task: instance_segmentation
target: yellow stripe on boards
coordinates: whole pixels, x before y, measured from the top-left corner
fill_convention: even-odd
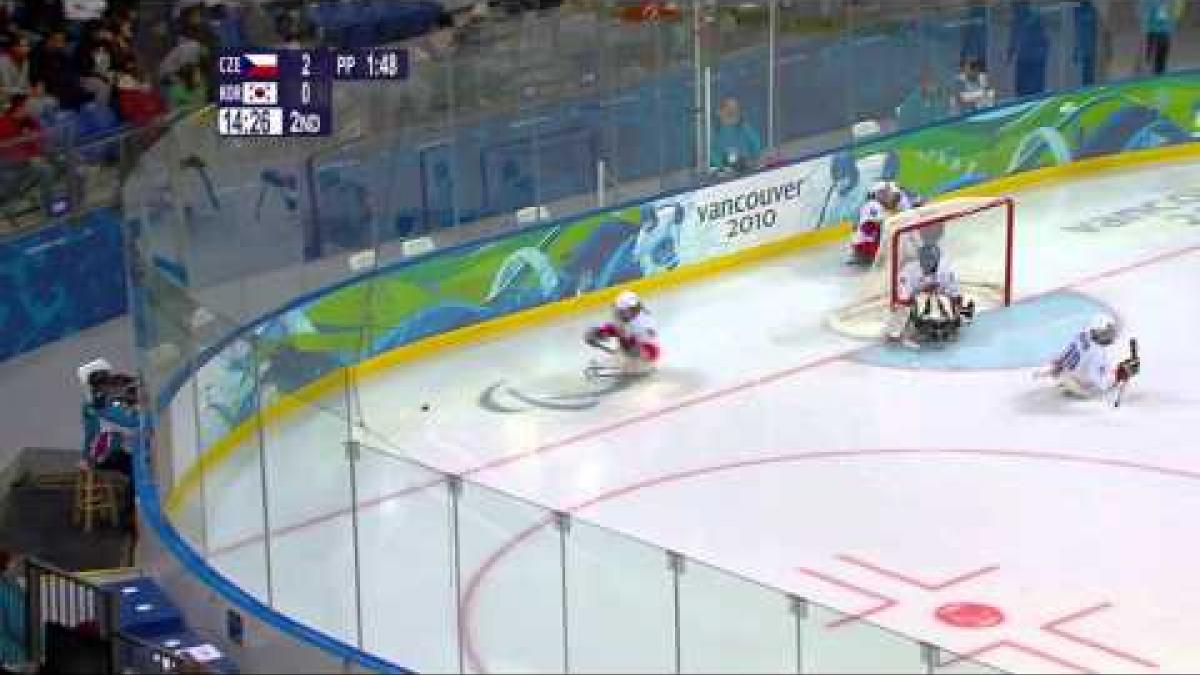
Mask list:
[[[184,500],[198,488],[202,477],[250,439],[261,421],[264,431],[276,427],[297,412],[314,409],[316,403],[337,388],[361,382],[404,363],[420,360],[454,347],[481,342],[600,307],[610,302],[622,290],[631,289],[644,294],[703,280],[740,267],[841,240],[849,235],[851,228],[849,222],[832,227],[803,232],[640,280],[553,302],[424,338],[416,342],[400,346],[355,365],[331,372],[289,394],[285,394],[241,423],[207,449],[174,486],[166,499],[165,510],[173,518],[177,516]],[[939,195],[934,201],[963,197],[998,196],[1034,187],[1042,187],[1101,172],[1126,170],[1135,166],[1175,162],[1200,157],[1200,142],[1133,151],[1036,169]]]

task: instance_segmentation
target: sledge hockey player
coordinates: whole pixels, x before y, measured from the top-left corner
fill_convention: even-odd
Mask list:
[[[907,346],[930,342],[937,343],[955,339],[960,328],[974,319],[975,303],[964,298],[956,276],[952,269],[941,260],[941,251],[935,243],[925,243],[918,249],[916,259],[906,262],[900,271],[897,294],[898,305],[894,308],[885,328],[885,337],[890,341],[903,343]]]
[[[1117,338],[1117,325],[1110,316],[1102,314],[1092,319],[1085,330],[1078,333],[1058,357],[1049,365],[1034,372],[1035,378],[1046,377],[1054,378],[1056,386],[1065,393],[1082,398],[1094,398],[1102,396],[1131,379],[1140,371],[1140,360],[1135,353],[1112,368],[1108,348]]]
[[[585,336],[585,342],[590,346],[620,357],[621,363],[613,368],[623,373],[643,373],[651,371],[659,358],[660,352],[655,321],[636,293],[626,290],[618,295],[613,306],[613,320],[589,329]]]
[[[873,265],[884,236],[883,228],[886,218],[924,203],[924,199],[919,195],[899,187],[895,182],[881,181],[873,186],[859,212],[859,219],[852,238],[850,263],[868,266]]]

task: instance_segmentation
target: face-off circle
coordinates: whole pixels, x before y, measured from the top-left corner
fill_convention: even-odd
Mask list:
[[[958,628],[974,629],[995,627],[1005,622],[1005,615],[1000,609],[987,604],[967,602],[944,604],[935,611],[936,618],[943,623]]]

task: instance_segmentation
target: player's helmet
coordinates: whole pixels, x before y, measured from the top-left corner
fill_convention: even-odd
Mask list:
[[[614,309],[617,315],[623,319],[628,320],[637,314],[641,307],[641,301],[637,294],[629,290],[625,290],[618,295],[614,303]]]
[[[940,250],[937,245],[930,243],[925,243],[918,250],[918,258],[922,271],[926,274],[934,274],[937,270],[940,260]]]
[[[1115,320],[1110,316],[1106,314],[1098,314],[1092,318],[1088,326],[1090,335],[1093,341],[1101,345],[1107,346],[1113,343],[1116,339],[1117,329]]]

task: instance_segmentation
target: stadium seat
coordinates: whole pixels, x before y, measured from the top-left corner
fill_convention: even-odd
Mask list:
[[[80,156],[88,163],[114,162],[118,154],[118,144],[105,142],[106,138],[114,137],[122,125],[115,113],[110,107],[92,102],[85,105],[80,109],[77,124],[77,144]]]
[[[73,145],[79,133],[78,128],[78,115],[72,110],[57,110],[42,120],[44,127],[48,133],[47,138],[49,145],[53,148],[58,149],[67,148]]]
[[[117,594],[119,605],[119,625],[122,630],[141,638],[152,639],[156,636],[186,632],[186,625],[182,613],[155,580],[147,577],[140,577],[132,580],[106,584],[105,589]]]

